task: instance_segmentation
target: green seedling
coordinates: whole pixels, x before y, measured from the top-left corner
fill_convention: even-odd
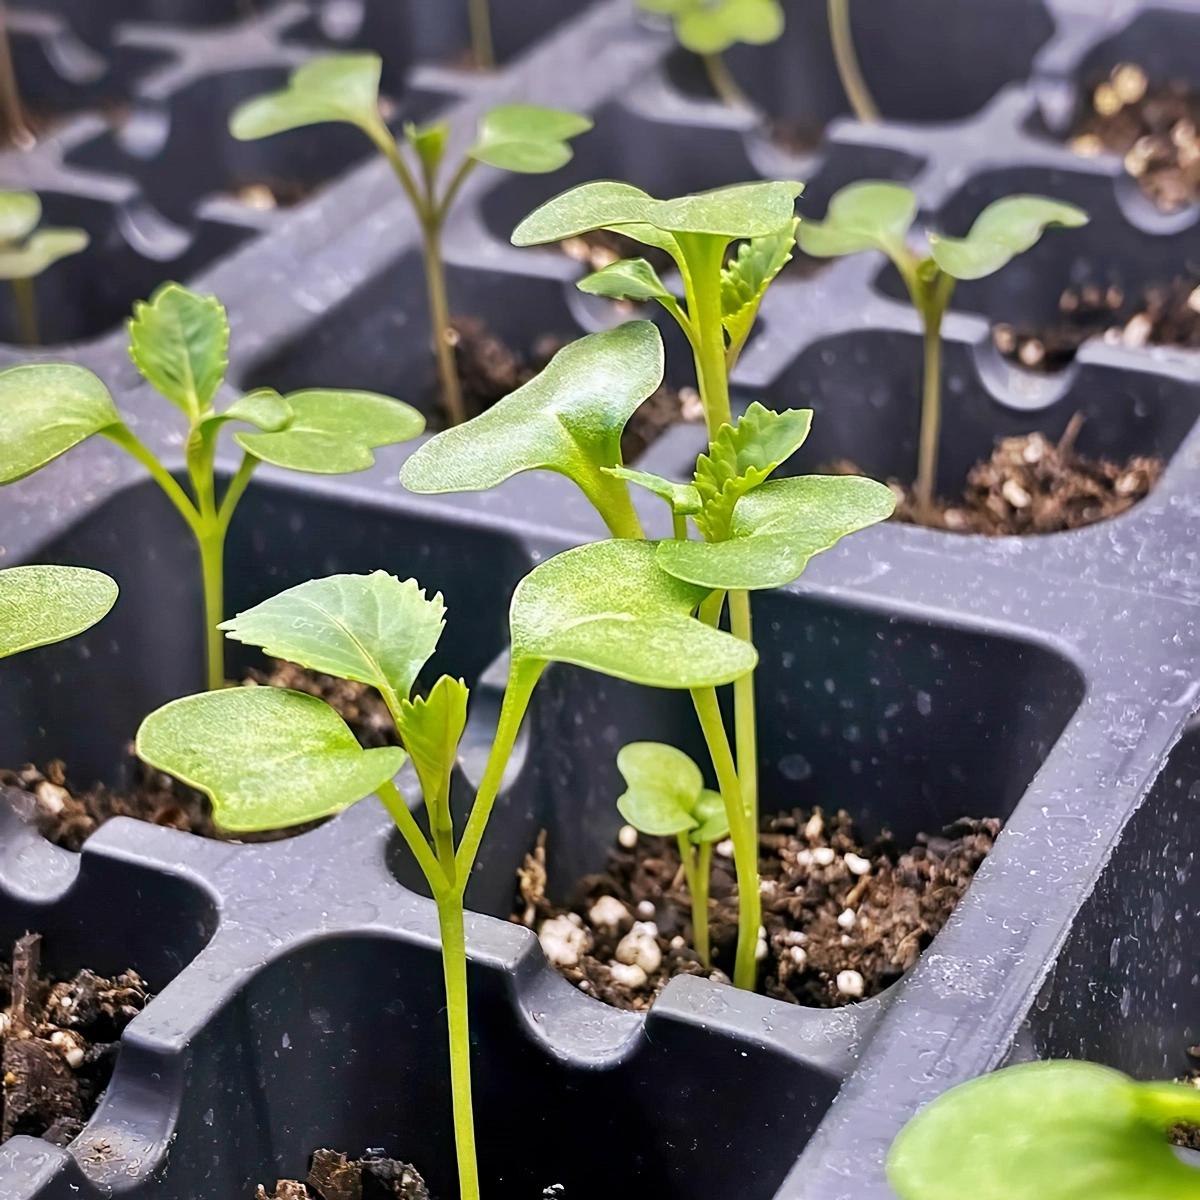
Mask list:
[[[457,338],[451,324],[441,245],[442,231],[451,206],[471,172],[481,163],[516,173],[537,174],[553,172],[569,162],[573,153],[568,141],[592,128],[592,120],[572,113],[524,104],[507,104],[492,109],[481,119],[474,144],[465,151],[447,184],[439,189],[439,176],[446,159],[451,130],[445,122],[419,128],[407,123],[404,133],[412,164],[384,121],[379,110],[380,57],[372,54],[347,54],[318,59],[295,70],[286,89],[250,100],[236,110],[230,121],[231,132],[238,140],[255,140],[299,127],[339,121],[357,126],[387,158],[421,225],[430,318],[444,411],[449,424],[460,424],[466,417],[454,350]]]
[[[208,687],[224,685],[223,641],[217,627],[223,616],[223,566],[225,538],[236,508],[260,463],[313,474],[347,474],[371,467],[374,449],[411,439],[423,431],[424,419],[415,409],[387,397],[356,391],[304,390],[285,397],[267,388],[251,391],[218,412],[213,405],[226,374],[229,328],[224,309],[215,298],[198,295],[176,284],[166,284],[147,302],[138,302],[129,326],[131,359],[145,380],[181,411],[187,423],[184,450],[190,494],[122,419],[105,384],[89,370],[70,364],[27,365],[0,372],[0,486],[26,477],[97,433],[113,441],[145,466],[182,516],[198,542],[204,585]],[[242,453],[240,465],[219,499],[215,465],[220,430],[234,421],[245,427],[233,436]]]
[[[828,0],[828,17],[832,46],[838,73],[848,100],[857,119],[866,124],[877,123],[880,118],[879,111],[863,76],[853,39],[850,9],[850,0]]]
[[[888,1180],[901,1200],[1065,1200],[1193,1200],[1200,1195],[1200,1171],[1177,1158],[1168,1135],[1179,1124],[1200,1125],[1200,1095],[1193,1087],[1167,1082],[1140,1083],[1106,1067],[1083,1062],[1063,1061],[1026,1064],[998,1071],[950,1090],[913,1118],[895,1140],[887,1160]]]
[[[643,742],[627,744],[619,753],[616,761],[628,788],[617,801],[618,810],[627,822],[641,832],[653,836],[676,836],[691,901],[694,947],[703,966],[711,966],[708,918],[708,898],[713,844],[729,836],[729,824],[721,794],[705,787],[700,767],[687,755],[673,746],[657,743]]]
[[[606,665],[560,657],[634,682],[689,689],[701,724],[734,846],[739,893],[739,931],[734,983],[752,989],[757,979],[756,950],[761,919],[757,855],[758,801],[756,736],[752,671],[755,661],[747,591],[781,586],[797,578],[810,558],[847,534],[890,516],[895,501],[889,488],[861,477],[805,477],[772,481],[769,477],[807,437],[811,414],[806,411],[774,413],[756,404],[735,424],[720,422],[690,484],[680,484],[623,467],[620,434],[637,407],[657,389],[663,377],[663,340],[653,324],[641,320],[584,338],[560,351],[542,374],[466,425],[438,434],[407,460],[400,479],[409,490],[424,493],[486,490],[523,471],[545,469],[565,475],[579,485],[617,540],[596,544],[640,562],[657,578],[660,572],[693,590],[678,595],[715,636],[727,593],[730,598],[732,641],[745,649],[744,668],[728,677],[734,686],[736,760],[722,716],[715,685],[657,681],[636,667],[637,657],[614,656]],[[729,412],[725,360],[743,335],[737,319],[726,346],[721,303],[723,251],[734,235],[726,232],[736,216],[751,237],[792,233],[792,185],[760,185],[765,205],[754,204],[754,191],[721,194],[697,198],[691,212],[637,194],[635,235],[644,241],[659,236],[648,215],[701,228],[661,237],[690,271],[689,252],[707,269],[686,280],[693,319],[667,297],[694,334],[694,345],[720,348],[708,378]],[[631,483],[647,488],[670,505],[675,538],[647,542],[628,490]],[[547,241],[612,224],[612,214],[628,210],[612,204],[604,217],[544,222]],[[650,645],[668,651],[671,637],[643,616],[637,624]],[[747,302],[733,316],[756,309],[763,289],[746,283]],[[624,185],[592,185],[619,202],[629,199]],[[706,541],[689,541],[689,519]],[[633,582],[613,581],[614,597]]]
[[[1089,221],[1088,215],[1076,206],[1037,196],[1016,195],[993,202],[981,213],[964,239],[930,232],[928,254],[909,245],[909,236],[919,210],[912,191],[896,183],[865,181],[850,185],[833,196],[824,222],[804,222],[799,229],[799,244],[807,254],[818,257],[835,257],[873,249],[882,251],[895,263],[923,323],[925,347],[919,450],[915,495],[918,514],[926,518],[932,513],[937,485],[936,475],[942,410],[942,325],[958,280],[975,280],[995,273],[1015,257],[1034,246],[1049,226],[1081,227]]]
[[[0,570],[0,658],[69,639],[96,624],[110,611],[117,599],[118,587],[107,575],[85,568],[50,565],[33,565]]]
[[[714,91],[721,100],[732,107],[753,108],[722,57],[725,50],[738,43],[758,45],[774,42],[782,35],[785,21],[783,9],[778,0],[637,0],[644,11],[669,16],[672,20],[676,38],[684,48],[700,56]]]
[[[37,345],[40,340],[38,312],[34,280],[55,262],[83,251],[89,244],[89,235],[80,228],[37,228],[42,216],[42,205],[36,194],[29,192],[0,192],[0,278],[10,281],[16,302],[19,337],[24,345]]]

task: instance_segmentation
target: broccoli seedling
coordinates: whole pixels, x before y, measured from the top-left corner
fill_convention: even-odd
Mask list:
[[[40,340],[39,318],[34,280],[55,262],[83,251],[91,241],[85,230],[73,228],[37,228],[42,216],[42,206],[37,194],[30,192],[0,192],[0,279],[10,280],[16,304],[19,338],[24,345],[37,345]]]
[[[834,257],[874,249],[883,251],[897,267],[923,323],[925,347],[919,450],[915,495],[918,514],[926,518],[931,514],[937,487],[936,475],[942,410],[942,324],[958,281],[983,278],[998,271],[1013,258],[1034,246],[1048,226],[1080,227],[1090,220],[1086,213],[1075,206],[1039,196],[1016,195],[993,202],[978,216],[966,238],[955,238],[933,232],[928,233],[929,253],[911,247],[908,238],[919,208],[910,189],[891,182],[862,181],[845,187],[831,199],[826,220],[801,224],[798,240],[803,251],[815,257]]]
[[[68,639],[95,625],[111,610],[117,599],[118,587],[107,575],[85,568],[51,565],[33,565],[0,570],[0,658]]]
[[[355,391],[305,390],[284,397],[268,388],[251,391],[218,413],[213,404],[226,373],[230,326],[220,302],[171,283],[159,289],[150,302],[138,302],[129,325],[131,358],[141,375],[186,417],[185,457],[190,494],[122,419],[105,384],[89,370],[70,364],[26,365],[0,372],[0,486],[26,477],[95,434],[111,439],[146,467],[184,519],[198,543],[204,586],[208,687],[219,688],[224,684],[223,642],[217,626],[223,618],[223,564],[225,537],[237,506],[260,463],[316,474],[345,474],[364,470],[374,463],[373,449],[409,440],[424,431],[424,419],[415,409],[385,396]],[[243,454],[240,465],[218,501],[215,461],[220,430],[231,421],[251,427],[233,437]]]
[[[1200,1171],[1177,1158],[1168,1135],[1179,1124],[1200,1125],[1200,1096],[1193,1087],[1167,1082],[1140,1083],[1106,1067],[1078,1061],[1034,1062],[997,1071],[949,1090],[914,1117],[896,1138],[887,1159],[887,1178],[900,1200],[958,1200],[965,1195],[980,1200],[1193,1200],[1200,1192]]]
[[[486,113],[479,124],[475,143],[465,151],[448,183],[439,190],[439,175],[445,161],[450,132],[448,124],[438,123],[422,128],[406,123],[403,136],[417,164],[411,165],[379,112],[380,57],[373,54],[347,54],[321,58],[294,70],[287,88],[246,101],[230,118],[231,135],[240,140],[254,140],[297,128],[331,121],[356,125],[386,156],[421,225],[430,318],[444,411],[450,425],[460,424],[466,417],[456,362],[441,247],[442,231],[450,209],[466,179],[480,162],[515,173],[536,174],[555,172],[574,155],[568,141],[593,127],[590,119],[573,113],[524,104],[503,104]]]

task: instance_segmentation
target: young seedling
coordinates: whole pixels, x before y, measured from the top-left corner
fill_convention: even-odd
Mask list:
[[[918,514],[927,519],[932,512],[937,488],[936,476],[942,409],[942,359],[941,328],[958,280],[980,279],[996,272],[1016,256],[1034,246],[1048,226],[1080,227],[1088,222],[1088,215],[1076,206],[1037,196],[1016,195],[993,202],[979,215],[966,238],[955,238],[933,232],[928,233],[928,254],[909,245],[909,236],[919,208],[912,191],[896,183],[865,181],[850,185],[833,196],[824,222],[804,222],[799,229],[799,244],[806,253],[818,257],[834,257],[873,249],[883,251],[897,267],[923,323],[925,347],[919,450],[915,495]]]
[[[500,105],[487,113],[480,122],[475,143],[464,154],[447,184],[439,190],[439,176],[446,159],[450,128],[442,122],[421,128],[405,124],[404,137],[415,163],[410,163],[379,111],[380,58],[372,54],[345,54],[319,59],[295,70],[286,89],[247,101],[233,113],[229,127],[238,140],[254,140],[300,127],[329,122],[345,122],[356,126],[385,154],[421,225],[429,309],[444,412],[450,425],[461,423],[466,417],[454,349],[458,337],[452,329],[441,247],[442,230],[451,207],[466,179],[480,163],[517,173],[538,174],[553,172],[569,162],[573,153],[567,141],[593,127],[590,119],[572,113],[523,104]]]
[[[672,746],[658,743],[642,742],[627,744],[619,753],[616,761],[628,787],[616,803],[619,811],[628,823],[641,832],[653,836],[676,836],[691,901],[693,945],[704,967],[711,966],[708,917],[708,898],[713,844],[729,836],[729,825],[721,795],[705,787],[701,770],[689,756]]]
[[[1193,1200],[1200,1195],[1200,1171],[1177,1158],[1168,1135],[1179,1124],[1200,1125],[1200,1096],[1193,1087],[1167,1082],[1140,1083],[1104,1066],[1072,1061],[1031,1063],[1004,1069],[951,1089],[912,1119],[893,1143],[887,1162],[888,1179],[900,1200],[957,1200],[966,1195],[978,1200]]]
[[[866,124],[878,123],[880,114],[863,76],[853,40],[850,9],[850,0],[828,0],[828,16],[832,46],[840,80],[856,118]]]
[[[0,192],[0,279],[10,280],[16,304],[20,341],[26,345],[36,345],[41,341],[34,279],[59,260],[81,252],[89,246],[89,236],[82,228],[37,228],[42,216],[42,205],[36,194],[29,192]]]
[[[733,44],[742,43],[758,45],[770,43],[780,37],[784,28],[784,12],[779,0],[638,0],[643,11],[671,16],[676,38],[683,47],[701,57],[713,89],[719,98],[731,107],[754,108],[721,56]]]
[[[373,449],[409,440],[424,431],[424,418],[413,408],[384,396],[354,391],[304,390],[284,397],[267,388],[243,395],[219,413],[213,406],[226,372],[229,329],[224,309],[215,298],[198,295],[176,284],[166,284],[147,302],[138,302],[129,326],[131,359],[145,379],[181,411],[187,423],[184,451],[190,494],[122,419],[104,383],[88,370],[71,364],[28,365],[0,372],[0,486],[24,478],[97,433],[112,440],[145,466],[184,519],[198,543],[204,585],[208,687],[219,688],[224,684],[223,642],[217,626],[223,617],[223,559],[226,534],[238,504],[260,463],[316,474],[344,474],[364,470],[374,463]],[[220,430],[232,421],[251,427],[233,436],[243,455],[240,465],[219,499],[215,465]]]
[[[117,586],[107,575],[85,568],[50,565],[35,565],[0,570],[0,658],[71,638],[99,622],[113,607],[118,595]]]

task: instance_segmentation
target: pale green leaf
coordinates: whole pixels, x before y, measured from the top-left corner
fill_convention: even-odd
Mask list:
[[[457,757],[458,746],[466,725],[469,691],[464,681],[441,675],[427,697],[411,700],[404,698],[400,700],[398,730],[417,772],[427,804],[432,804],[435,797],[445,796],[449,779]]]
[[[792,222],[781,227],[774,233],[742,243],[736,258],[723,269],[721,279],[722,320],[733,346],[741,346],[749,334],[767,288],[791,259],[799,220],[793,217]]]
[[[263,461],[279,467],[316,474],[346,474],[364,470],[375,464],[373,449],[411,440],[424,431],[425,421],[420,412],[405,403],[374,393],[355,391],[309,390],[289,394],[285,399],[293,414],[292,421],[278,432],[237,433],[234,439],[242,448]]]
[[[480,124],[476,144],[468,150],[468,156],[486,164],[512,172],[536,174],[554,171],[566,164],[574,156],[567,140],[590,130],[593,124],[592,119],[570,112],[526,104],[505,104],[492,109],[483,118]]]
[[[950,1090],[919,1113],[897,1136],[887,1159],[888,1181],[901,1200],[1136,1200],[1194,1200],[1200,1192],[1200,1170],[1181,1161],[1174,1152],[1167,1133],[1179,1123],[1200,1124],[1200,1094],[1193,1088],[1173,1083],[1139,1083],[1105,1067],[1082,1062],[1034,1062],[998,1071]]]
[[[690,839],[695,844],[718,841],[728,837],[730,831],[727,812],[723,798],[718,792],[704,788],[692,811],[695,818],[701,825],[691,832]]]
[[[321,699],[302,693],[272,687],[244,687],[209,692],[176,700],[148,716],[138,731],[135,750],[144,761],[210,796],[217,825],[230,832],[254,832],[297,825],[333,815],[374,792],[397,774],[407,755],[399,746],[364,750],[340,716]]]
[[[86,630],[102,619],[114,605],[118,594],[117,585],[106,575],[89,569],[67,566],[35,565],[0,570],[0,659],[33,648],[62,641]]]
[[[700,511],[701,503],[699,492],[693,485],[678,483],[646,472],[624,467],[605,468],[606,473],[645,488],[666,501],[675,515],[691,515]]]
[[[431,125],[419,128],[409,121],[404,126],[405,137],[421,161],[425,171],[430,178],[435,177],[444,155],[450,132],[449,124],[445,122],[437,122]]]
[[[214,432],[229,421],[239,421],[251,424],[261,430],[270,432],[283,429],[293,420],[294,414],[288,402],[272,390],[263,388],[248,393],[236,400],[223,412],[212,416],[201,422],[200,429],[206,434]]]
[[[736,501],[729,540],[709,543],[678,540],[660,542],[657,561],[671,574],[710,589],[753,590],[781,587],[797,579],[813,556],[832,547],[844,536],[888,518],[895,508],[895,497],[888,486],[857,476],[802,476],[766,483]]]
[[[1085,225],[1089,220],[1087,213],[1072,205],[1037,196],[1019,194],[996,201],[984,208],[965,239],[930,233],[929,240],[933,259],[941,270],[955,279],[970,280],[990,275],[1008,263],[1015,256],[1031,248],[1040,238],[1047,227],[1056,225],[1073,228]]]
[[[140,372],[158,391],[194,420],[207,411],[223,381],[228,362],[229,328],[225,310],[215,297],[199,295],[175,283],[167,283],[157,290],[149,302],[135,302],[133,318],[129,322],[130,356]]]
[[[303,583],[269,599],[218,626],[233,640],[263,648],[266,654],[341,678],[375,686],[395,712],[401,699],[407,698],[422,667],[434,652],[444,626],[445,610],[440,593],[429,599],[413,578],[403,582],[381,570],[368,575],[336,575]]]
[[[90,238],[85,230],[72,228],[46,228],[36,232],[22,245],[0,245],[0,279],[6,280],[35,278],[59,260],[80,253],[90,245]]]
[[[873,249],[883,250],[895,261],[903,261],[907,255],[906,238],[918,211],[917,199],[910,189],[896,183],[875,181],[861,181],[841,189],[830,202],[824,222],[802,221],[797,233],[798,242],[803,252],[816,257],[835,257]]]
[[[1,191],[0,196],[0,242],[21,242],[30,235],[37,226],[42,217],[42,204],[36,193],[25,191]]]
[[[614,299],[625,299],[641,302],[652,300],[673,302],[674,298],[662,283],[653,266],[643,258],[619,260],[583,278],[576,285],[582,292]]]
[[[618,810],[630,824],[643,833],[654,836],[667,836],[694,829],[700,824],[692,812],[703,790],[703,779],[700,769],[687,754],[670,745],[652,742],[636,742],[625,745],[618,753],[617,764],[628,788],[617,801]]]
[[[738,43],[759,45],[769,43],[779,38],[784,28],[784,12],[778,0],[693,0],[675,16],[675,32],[680,44],[692,52],[703,55],[720,53]]]
[[[510,616],[514,668],[523,661],[567,662],[632,682],[664,688],[708,687],[728,683],[752,670],[758,657],[750,644],[705,625],[690,615],[709,592],[668,575],[655,561],[655,542],[618,538],[583,546],[548,559],[523,579],[515,591]]]
[[[35,471],[90,436],[120,423],[120,417],[104,384],[91,371],[69,364],[46,364],[14,367],[0,373],[0,484],[10,483]]]
[[[239,106],[230,119],[230,131],[237,140],[254,140],[292,129],[327,122],[344,122],[359,126],[373,138],[391,137],[379,113],[378,98],[382,59],[376,54],[357,53],[324,57],[302,65],[293,72],[287,86],[279,91],[254,98]]]

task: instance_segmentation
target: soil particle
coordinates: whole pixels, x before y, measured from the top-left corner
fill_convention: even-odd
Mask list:
[[[769,997],[810,1006],[834,1007],[879,994],[911,967],[948,918],[999,833],[1000,821],[963,819],[936,836],[918,835],[915,845],[902,853],[887,834],[865,843],[845,811],[832,816],[819,809],[778,814],[763,820],[759,841],[765,946],[760,983]],[[737,894],[730,844],[721,843],[713,857],[709,918],[715,969],[702,967],[691,947],[690,902],[675,841],[640,834],[632,848],[617,840],[604,871],[581,879],[570,906],[557,906],[545,897],[545,834],[519,873],[519,894],[512,919],[537,930],[560,972],[583,992],[622,1009],[645,1010],[673,975],[690,974],[728,980],[721,967],[732,968],[736,946]],[[561,953],[558,948],[573,941],[577,954]]]
[[[670,254],[658,247],[650,246],[611,230],[601,230],[587,232],[564,240],[558,244],[562,252],[594,273],[622,259],[645,258],[660,276],[676,267]]]
[[[83,1129],[110,1077],[120,1032],[144,1006],[148,998],[144,982],[131,970],[109,980],[83,969],[68,981],[55,982],[41,971],[41,935],[27,934],[15,942],[7,969],[0,969],[0,998],[6,1005],[0,1019],[0,1056],[3,1085],[0,1142],[17,1134],[40,1136],[63,1147]]]
[[[361,1159],[350,1160],[343,1154],[327,1150],[319,1150],[314,1153],[306,1180],[279,1180],[270,1192],[260,1183],[255,1194],[255,1200],[429,1200],[429,1193],[420,1174],[410,1165],[371,1150]]]

